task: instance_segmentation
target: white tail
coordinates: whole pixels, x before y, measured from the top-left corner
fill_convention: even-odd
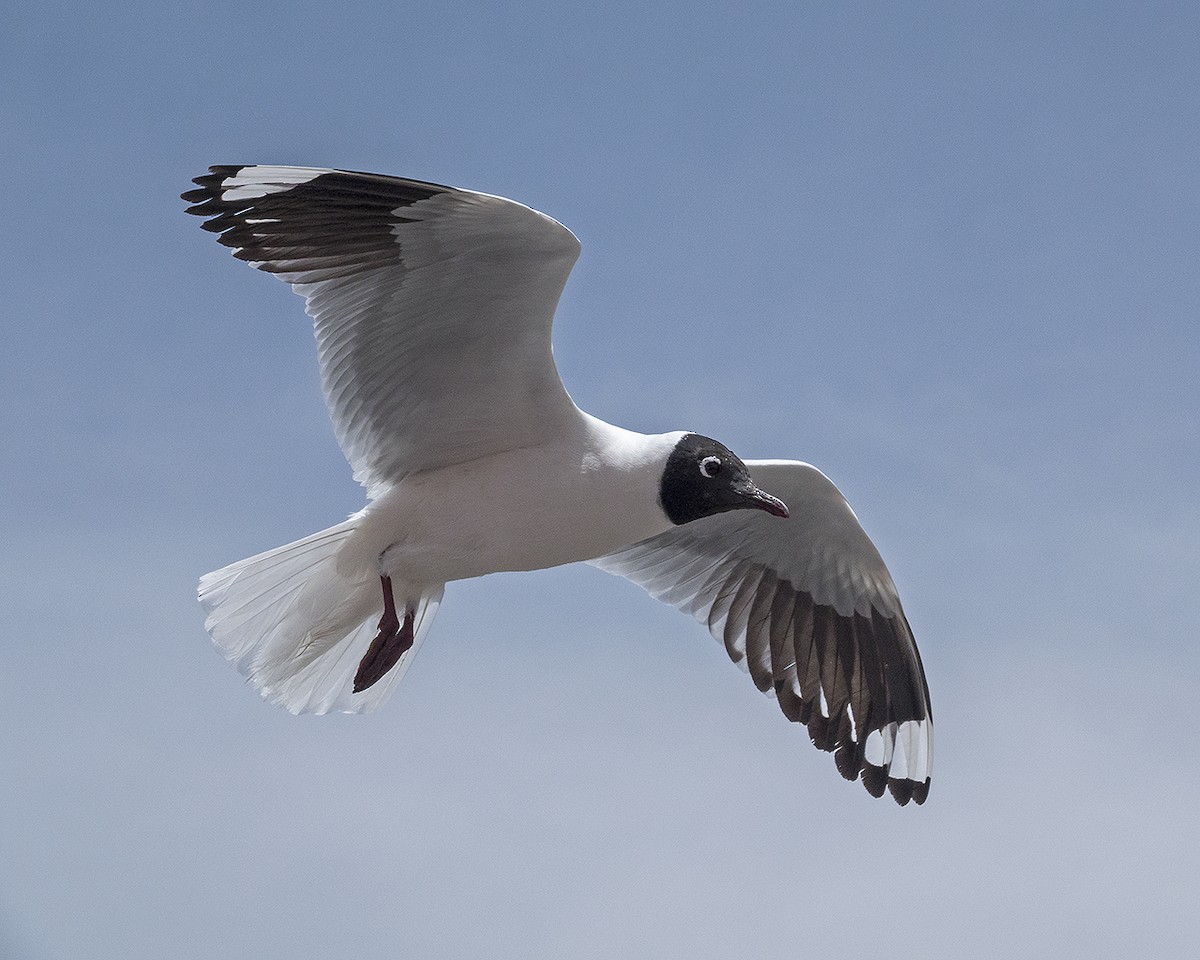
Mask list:
[[[358,518],[354,518],[298,541],[203,575],[199,583],[199,598],[208,615],[205,625],[216,646],[269,701],[280,704],[293,713],[362,712],[374,709],[388,697],[412,662],[432,622],[442,596],[441,586],[417,599],[413,645],[381,680],[359,694],[351,692],[354,675],[376,632],[376,623],[383,609],[379,578],[351,579],[338,570],[337,551],[354,531]]]

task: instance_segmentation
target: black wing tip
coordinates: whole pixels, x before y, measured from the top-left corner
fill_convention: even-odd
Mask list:
[[[248,165],[210,165],[208,174],[193,178],[192,182],[198,185],[198,189],[192,189],[180,194],[180,199],[197,206],[190,208],[185,212],[201,215],[205,215],[211,211],[198,207],[213,201],[219,202],[219,188],[221,183],[229,177],[234,176]]]
[[[795,694],[789,681],[785,677],[775,680],[775,689],[777,700],[781,710],[790,722],[800,722],[803,708],[803,704],[800,698]]]
[[[808,720],[806,725],[809,736],[814,746],[826,752],[833,752],[835,745],[832,741],[830,719],[815,711]]]
[[[862,769],[862,783],[870,795],[877,799],[882,797],[886,791],[888,778],[887,769],[883,767],[867,763]]]
[[[840,774],[848,781],[852,782],[860,778],[864,787],[873,798],[880,799],[889,791],[897,805],[904,806],[911,802],[919,806],[927,800],[931,780],[917,781],[905,778],[890,778],[888,768],[865,762],[854,743],[847,743],[838,748],[835,754],[835,763]]]
[[[869,794],[878,799],[890,792],[894,800],[902,807],[911,802],[920,806],[927,798],[931,781],[927,778],[923,782],[901,777],[890,777],[888,767],[872,764],[865,759],[860,743],[849,736],[848,723],[844,721],[835,726],[828,717],[813,709],[813,702],[802,702],[797,698],[787,699],[783,694],[791,689],[784,681],[777,681],[775,685],[781,710],[789,720],[804,725],[814,746],[824,751],[833,753],[836,768],[844,779],[851,782],[860,779]]]
[[[896,802],[901,806],[906,805],[912,798],[914,782],[906,779],[889,778],[887,784],[889,791]]]
[[[208,174],[192,178],[196,188],[180,193],[180,198],[189,204],[186,213],[211,218],[201,226],[213,232],[220,232],[228,228],[238,215],[253,207],[275,207],[282,195],[303,197],[305,204],[313,208],[323,207],[341,214],[347,205],[360,210],[374,208],[385,210],[390,215],[389,226],[397,222],[410,222],[418,218],[405,218],[398,215],[397,210],[444,193],[456,192],[456,188],[440,184],[385,175],[323,167],[301,168],[313,172],[310,179],[281,185],[261,196],[247,198],[243,201],[229,201],[223,196],[222,184],[242,171],[263,165],[211,165]]]
[[[834,753],[835,764],[838,771],[844,779],[851,782],[857,779],[863,767],[862,761],[856,743],[843,743]]]
[[[917,781],[904,778],[888,778],[887,786],[893,797],[900,806],[904,806],[911,800],[917,805],[922,805],[928,797],[930,782],[929,777],[922,781]]]

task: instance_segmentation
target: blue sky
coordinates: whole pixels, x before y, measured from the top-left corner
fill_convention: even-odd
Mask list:
[[[926,956],[1191,956],[1200,836],[1196,742],[1200,421],[1197,12],[1194,4],[603,4],[76,4],[11,0],[0,17],[0,158],[4,165],[4,348],[0,352],[4,639],[0,652],[0,956],[32,960],[320,956],[709,958],[873,955],[888,948]],[[700,429],[747,455],[805,458],[838,481],[891,565],[926,662],[938,725],[936,777],[925,807],[900,809],[846,783],[691,621],[586,566],[451,585],[428,644],[394,700],[372,717],[295,718],[263,704],[208,645],[194,593],[198,574],[337,522],[363,502],[327,424],[303,305],[281,285],[235,262],[185,215],[177,194],[210,163],[329,164],[458,184],[520,199],[567,223],[585,247],[560,307],[555,350],[566,385],[585,410],[635,429]]]

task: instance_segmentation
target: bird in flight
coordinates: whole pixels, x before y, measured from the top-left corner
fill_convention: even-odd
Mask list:
[[[551,349],[552,316],[581,245],[561,223],[512,200],[421,181],[323,168],[215,165],[181,196],[236,257],[287,282],[304,300],[315,327],[323,389],[339,443],[368,497],[366,508],[324,531],[207,574],[198,583],[208,631],[217,646],[266,698],[294,712],[370,711],[388,697],[413,660],[450,581],[584,561],[629,580],[700,621],[792,721],[803,724],[816,747],[833,753],[838,771],[879,797],[887,790],[901,804],[926,800],[932,761],[932,713],[922,663],[891,576],[845,499],[830,480],[809,464],[787,460],[743,461],[720,442],[690,431],[645,435],[609,424],[578,409],[560,381]]]

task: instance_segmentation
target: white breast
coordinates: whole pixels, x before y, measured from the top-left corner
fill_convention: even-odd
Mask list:
[[[341,563],[361,567],[362,574],[383,574],[413,586],[442,583],[496,572],[539,569],[598,557],[670,529],[671,525],[659,503],[659,486],[665,461],[683,433],[649,436],[624,430],[581,413],[579,429],[546,445],[530,447],[414,475],[387,491],[365,510],[355,536],[343,551]]]

